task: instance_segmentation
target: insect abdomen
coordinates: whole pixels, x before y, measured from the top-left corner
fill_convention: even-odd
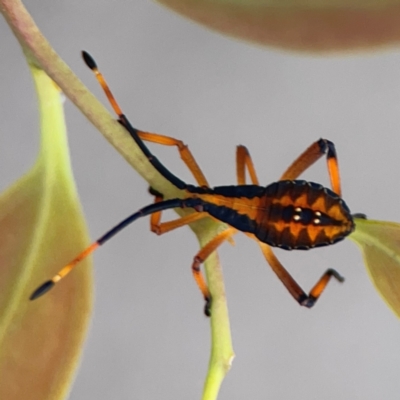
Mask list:
[[[257,219],[257,230],[255,234],[258,239],[268,244],[286,249],[306,249],[333,244],[342,239],[354,230],[354,224],[349,209],[343,200],[329,189],[311,182],[299,180],[295,181],[280,181],[265,187],[265,195],[269,207],[258,212]]]
[[[305,249],[332,244],[342,239],[354,230],[354,224],[349,209],[343,200],[329,189],[318,184],[301,180],[294,181],[278,181],[264,188],[252,185],[217,187],[213,189],[203,188],[193,188],[190,192],[195,193],[203,200],[204,210],[217,219],[230,225],[243,232],[248,232],[253,234],[261,241],[273,246],[289,250],[296,249]]]

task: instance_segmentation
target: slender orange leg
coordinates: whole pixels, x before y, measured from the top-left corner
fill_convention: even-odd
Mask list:
[[[331,277],[335,277],[338,281],[343,282],[344,278],[338,274],[338,272],[332,269],[328,269],[322,276],[314,286],[308,296],[278,260],[270,246],[258,240],[252,235],[248,235],[257,241],[264,256],[274,272],[295,300],[301,305],[310,308],[314,305],[329,282]],[[237,151],[237,174],[238,184],[246,184],[245,170],[247,166],[252,183],[258,185],[258,181],[250,155],[247,149],[243,146],[238,146]],[[320,146],[317,141],[299,157],[284,174],[282,179],[296,179],[295,172],[302,173],[307,167],[305,161],[313,160],[308,166],[317,160],[323,153],[316,151],[316,145]]]
[[[168,232],[181,227],[197,221],[204,218],[210,216],[206,212],[202,213],[196,213],[194,212],[180,218],[170,221],[161,223],[158,221],[153,221],[153,218],[151,218],[151,231],[157,234],[157,235],[161,235]]]
[[[327,166],[332,189],[338,196],[341,196],[341,190],[340,177],[337,157],[335,147],[333,143],[325,139],[321,139],[315,142],[302,153],[288,168],[281,177],[280,180],[294,180],[321,157],[326,153],[327,155]]]
[[[161,222],[161,212],[157,212],[151,215],[150,224],[150,230],[158,235],[161,235],[175,229],[183,226],[200,220],[204,218],[212,218],[208,213],[204,212],[194,212],[187,215],[171,221],[165,222]],[[163,196],[159,193],[152,189],[150,189],[150,193],[155,196],[155,203],[159,202],[163,200]],[[234,245],[234,241],[232,237],[226,239],[230,244]]]
[[[209,216],[204,212],[194,212],[187,215],[168,222],[161,222],[161,216],[162,212],[156,212],[150,216],[150,230],[158,235],[161,235],[172,230],[202,219]],[[150,188],[149,193],[155,196],[155,203],[163,201],[163,196],[152,188]]]
[[[206,316],[211,316],[211,296],[207,285],[200,268],[202,263],[206,260],[208,256],[216,250],[224,241],[228,240],[231,236],[237,232],[236,229],[229,227],[217,235],[200,250],[196,255],[192,264],[192,272],[195,280],[199,288],[202,293],[206,303],[205,304],[204,312]]]
[[[204,175],[187,146],[181,141],[167,136],[139,131],[139,137],[143,140],[167,146],[177,146],[182,159],[193,175],[199,186],[210,187]],[[163,234],[172,230],[183,226],[210,216],[206,213],[192,213],[178,219],[161,223],[161,217],[162,211],[151,214],[150,225],[151,231],[159,235]],[[155,202],[163,201],[163,195],[150,188],[150,193],[155,196]],[[228,241],[232,244],[234,244],[233,239],[228,238]]]
[[[256,174],[255,168],[248,150],[244,145],[237,146],[236,159],[236,166],[237,180],[239,185],[246,185],[246,177],[245,175],[246,167],[249,173],[251,182],[256,185],[259,185],[259,181]]]
[[[84,60],[88,67],[92,70],[105,93],[114,111],[119,116],[118,121],[123,125],[152,164],[162,175],[178,188],[184,189],[186,184],[167,170],[151,153],[142,141],[146,141],[168,146],[176,146],[182,159],[193,175],[199,186],[208,186],[208,182],[187,146],[182,141],[166,136],[154,133],[144,132],[139,131],[133,127],[127,119],[111,91],[104,77],[98,68],[93,58],[86,52],[82,52]],[[164,232],[184,225],[199,219],[204,218],[205,215],[180,219],[173,221],[163,228],[160,222],[161,218],[161,211],[157,211],[151,217],[151,230],[157,232]],[[149,191],[156,196],[155,201],[156,203],[162,200],[163,196],[152,189]]]
[[[180,140],[170,137],[154,133],[138,131],[138,135],[142,140],[162,145],[169,146],[177,146],[181,158],[184,162],[194,177],[199,186],[204,186],[209,187],[207,180],[189,149],[187,145]]]
[[[155,167],[161,173],[165,173],[174,180],[173,184],[176,184],[177,187],[184,186],[184,183],[167,171],[163,165],[158,162],[154,164],[154,160],[155,158],[143,143],[142,140],[169,146],[177,146],[182,159],[194,176],[200,186],[208,186],[207,180],[198,165],[187,146],[182,141],[166,136],[154,133],[142,132],[134,128],[122,111],[103,75],[99,70],[95,61],[87,52],[83,51],[82,54],[84,60],[87,66],[91,69],[104,92],[114,111],[119,116],[118,120],[126,129],[149,160]]]
[[[260,247],[265,257],[272,269],[296,301],[301,305],[310,308],[314,305],[327,285],[332,276],[340,282],[344,282],[344,278],[336,271],[332,269],[329,269],[325,272],[314,286],[308,296],[301,288],[290,274],[286,270],[275,255],[270,246],[261,242],[259,242]]]
[[[166,136],[153,133],[143,132],[139,131],[138,134],[141,139],[150,142],[168,146],[177,146],[181,157],[184,162],[193,175],[199,186],[203,186],[210,187],[204,175],[189,149],[182,141]],[[202,219],[208,216],[207,213],[193,213],[175,220],[163,223],[161,221],[161,211],[151,214],[150,223],[150,227],[151,231],[159,235],[180,227]],[[163,200],[162,194],[150,188],[150,193],[155,196],[155,203]]]
[[[160,211],[155,213],[150,216],[150,230],[155,233],[158,234],[159,231],[161,231],[160,227],[161,223],[161,216],[162,212]],[[154,195],[154,202],[157,203],[163,201],[163,195],[152,188],[150,186],[149,191],[149,193],[153,195]]]
[[[224,241],[228,241],[232,244],[233,243],[232,236],[237,232],[236,229],[229,227],[217,235],[197,253],[192,264],[192,272],[195,280],[205,300],[204,312],[207,317],[211,316],[211,304],[212,298],[205,280],[201,271],[201,265],[213,251],[215,251]],[[159,235],[188,224],[210,216],[205,212],[192,213],[178,219],[162,223],[161,222],[161,212],[157,212],[151,215],[151,230]],[[195,173],[191,167],[192,163],[186,163],[189,169],[190,169],[198,183],[208,187],[208,184],[200,170],[201,175]],[[163,200],[163,195],[150,188],[150,193],[154,195],[156,203]],[[198,166],[191,154],[190,155],[194,163]],[[147,140],[147,137],[141,136],[142,139]],[[161,135],[157,135],[159,139]],[[168,138],[172,140],[176,139]],[[156,143],[161,143],[157,141]]]
[[[232,235],[237,231],[232,228],[228,228],[216,236],[197,253],[192,264],[192,272],[195,280],[205,300],[204,312],[206,316],[211,316],[211,300],[212,298],[207,285],[200,268],[202,263],[206,260],[208,256],[220,246],[225,240],[232,242]],[[203,173],[186,145],[182,141],[169,137],[157,134],[138,131],[139,137],[143,140],[163,145],[172,146],[177,146],[181,157],[193,175],[199,186],[203,186],[210,187]],[[163,234],[172,230],[210,216],[205,212],[192,213],[174,220],[166,222],[161,222],[161,211],[151,215],[150,223],[152,231],[159,235]],[[163,200],[162,194],[150,188],[150,193],[154,194],[156,203]]]
[[[199,186],[209,186],[207,181],[204,175],[189,149],[183,142],[174,138],[158,134],[138,131],[138,135],[142,140],[166,146],[177,146],[181,158],[193,175]],[[180,218],[174,221],[165,223],[161,223],[161,217],[162,211],[152,214],[150,221],[150,230],[160,235],[171,230],[185,225],[203,218],[207,215],[194,213],[192,218]],[[157,193],[155,196],[155,202],[162,201],[162,195]]]

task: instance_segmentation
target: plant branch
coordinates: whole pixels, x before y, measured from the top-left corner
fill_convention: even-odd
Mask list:
[[[164,194],[165,198],[180,197],[184,194],[177,189],[168,181],[158,173],[139,149],[127,132],[73,73],[66,64],[57,54],[46,39],[41,33],[23,4],[18,0],[0,0],[0,10],[18,40],[29,63],[45,71],[61,89],[64,93],[129,163],[153,188]],[[229,369],[233,356],[227,307],[221,267],[215,253],[205,262],[205,269],[208,282],[213,299],[211,323],[212,345],[208,374],[204,388],[203,399],[208,400],[216,399],[223,378]],[[224,225],[208,219],[191,225],[202,247],[222,229]]]

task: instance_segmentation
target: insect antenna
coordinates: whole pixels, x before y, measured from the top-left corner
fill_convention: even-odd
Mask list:
[[[126,227],[139,218],[155,213],[155,212],[173,208],[195,207],[200,205],[200,201],[197,199],[171,199],[149,205],[134,213],[125,219],[108,231],[96,241],[91,244],[66,265],[51,279],[45,282],[36,289],[30,296],[30,300],[34,300],[48,292],[57,283],[73,270],[73,268],[102,245],[109,240]]]
[[[182,190],[186,189],[188,185],[169,171],[150,151],[140,137],[140,132],[132,126],[130,122],[123,112],[112,93],[103,75],[99,70],[95,61],[91,55],[85,51],[82,51],[82,56],[86,64],[93,72],[96,78],[103,90],[115,113],[117,114],[119,123],[125,128],[152,165],[160,174],[177,188]]]

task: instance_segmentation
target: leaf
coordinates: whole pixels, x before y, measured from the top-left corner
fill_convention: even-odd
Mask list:
[[[376,47],[390,44],[396,45],[400,38],[400,0],[394,0],[215,0],[157,0],[162,4],[187,17],[221,33],[258,44],[298,50],[315,51],[344,50]]]
[[[79,359],[92,305],[91,274],[90,262],[86,261],[52,291],[36,301],[29,301],[29,296],[38,285],[52,276],[68,261],[88,244],[87,233],[75,188],[70,167],[61,95],[59,90],[43,71],[31,67],[39,99],[41,122],[41,150],[35,166],[0,197],[0,398],[10,400],[28,399],[32,400],[63,399],[67,394]]]
[[[355,219],[356,225],[356,230],[350,237],[361,249],[366,267],[370,277],[377,290],[388,305],[399,318],[400,316],[400,224],[398,223],[359,219]]]

